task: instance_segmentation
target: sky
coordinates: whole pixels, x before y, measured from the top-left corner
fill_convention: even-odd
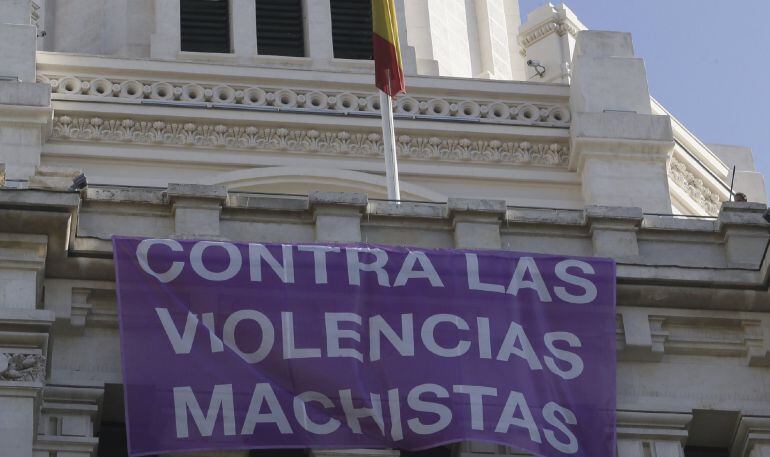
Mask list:
[[[704,143],[729,144],[752,147],[757,168],[765,175],[766,186],[770,185],[770,24],[770,0],[571,0],[564,2],[589,29],[632,32],[636,55],[645,60],[651,95]],[[520,0],[522,21],[526,21],[526,15],[544,2],[540,0]]]

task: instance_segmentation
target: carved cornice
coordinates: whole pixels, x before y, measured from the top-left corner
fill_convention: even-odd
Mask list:
[[[522,53],[525,53],[526,48],[554,33],[562,36],[569,34],[575,37],[579,31],[586,30],[585,26],[575,19],[571,18],[566,9],[561,6],[553,9],[552,15],[546,20],[530,27],[525,26],[519,36],[519,42],[522,47]]]
[[[52,140],[121,143],[186,147],[216,148],[242,150],[275,151],[337,156],[349,156],[378,158],[383,156],[383,145],[380,133],[362,133],[339,130],[293,129],[285,128],[264,128],[253,126],[199,123],[195,122],[179,123],[155,120],[88,118],[62,115],[55,118]],[[448,137],[400,135],[397,139],[398,155],[404,159],[455,162],[473,162],[499,164],[566,167],[569,159],[569,146],[559,143],[540,143],[525,141],[480,140],[461,137]]]
[[[107,77],[84,77],[68,75],[42,74],[37,77],[39,82],[50,84],[54,99],[69,99],[139,103],[143,101],[162,102],[172,102],[183,106],[238,107],[294,112],[305,112],[321,114],[379,115],[379,96],[366,93],[326,90],[252,86],[232,84],[213,84],[180,82],[161,80],[129,80]],[[502,100],[487,100],[447,97],[432,97],[409,94],[396,99],[394,113],[398,116],[420,119],[452,119],[497,124],[555,127],[568,127],[571,119],[569,107],[565,104]]]
[[[686,164],[675,157],[672,157],[670,162],[669,171],[669,178],[677,185],[701,207],[707,213],[712,216],[718,216],[722,201],[719,195],[689,169]]]
[[[12,354],[4,353],[0,353],[0,384],[4,381],[9,382],[23,382],[44,383],[46,375],[46,359],[43,355],[37,354],[26,354],[16,353]]]

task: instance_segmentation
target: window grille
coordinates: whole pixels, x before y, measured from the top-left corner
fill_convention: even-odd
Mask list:
[[[186,51],[197,52],[230,53],[230,21],[229,0],[181,0],[181,50]]]
[[[332,28],[334,55],[337,58],[367,60],[373,60],[371,0],[331,0]]]
[[[258,55],[272,55],[301,57],[305,56],[305,48],[302,0],[256,0],[257,26],[257,35]]]

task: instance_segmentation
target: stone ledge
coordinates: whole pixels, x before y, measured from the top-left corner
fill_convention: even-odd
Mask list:
[[[517,224],[547,224],[562,225],[581,226],[585,224],[584,210],[553,209],[537,208],[514,208],[507,209],[506,217],[506,221]]]
[[[312,208],[318,206],[346,206],[366,208],[368,204],[368,196],[363,193],[331,192],[314,191],[310,193],[308,197],[309,201],[309,206]]]
[[[596,221],[630,222],[640,226],[644,218],[642,208],[634,207],[625,207],[599,206],[591,205],[586,207],[584,212],[586,223],[590,224]]]
[[[178,199],[185,198],[199,200],[215,200],[223,202],[226,201],[228,194],[227,189],[223,186],[192,184],[187,184],[169,183],[166,194],[172,203]]]
[[[447,208],[445,204],[439,203],[426,203],[404,202],[399,203],[389,202],[370,202],[367,214],[378,216],[389,216],[415,218],[425,218],[442,219],[447,217]]]
[[[118,203],[138,203],[155,204],[160,205],[165,203],[164,198],[164,191],[160,189],[132,188],[108,187],[110,188],[89,187],[83,192],[84,200],[88,201]]]
[[[740,225],[766,228],[770,229],[770,225],[764,220],[763,216],[768,207],[762,203],[742,202],[723,202],[718,219],[720,228],[731,225]]]
[[[449,198],[447,204],[449,215],[460,212],[478,213],[485,214],[496,215],[500,217],[505,217],[507,210],[507,203],[503,200],[479,199],[453,198]]]
[[[305,211],[309,209],[309,198],[305,197],[272,196],[266,195],[239,194],[229,194],[227,201],[227,208],[232,209],[249,209],[279,211]]]

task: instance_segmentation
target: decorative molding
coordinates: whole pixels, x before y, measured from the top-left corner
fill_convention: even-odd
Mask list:
[[[31,382],[44,383],[46,375],[46,359],[43,355],[37,354],[26,354],[16,353],[12,354],[6,353],[0,353],[0,381],[19,382]]]
[[[141,102],[145,100],[195,106],[226,107],[236,106],[294,112],[375,115],[379,113],[379,96],[365,93],[311,89],[283,88],[221,84],[212,84],[166,81],[128,80],[105,77],[94,78],[48,74],[38,75],[38,82],[50,84],[54,99],[88,99],[98,101]],[[567,128],[572,118],[567,104],[493,100],[479,100],[459,98],[428,97],[410,94],[397,98],[394,111],[397,116],[419,119],[450,119],[498,124],[557,127]]]
[[[378,158],[383,156],[383,144],[379,133],[357,133],[344,130],[324,131],[312,129],[264,128],[253,126],[193,123],[176,123],[159,120],[153,120],[89,118],[60,115],[55,117],[52,140],[65,141],[91,141],[185,147],[194,147],[293,152],[298,153],[341,156],[353,156]],[[560,143],[508,142],[496,140],[482,140],[459,137],[437,137],[401,135],[397,140],[399,156],[405,159],[456,162],[471,162],[559,167],[566,167],[569,159],[569,146]]]
[[[588,29],[583,24],[568,15],[569,10],[562,5],[553,8],[552,15],[546,20],[529,28],[525,23],[518,38],[519,42],[522,47],[521,54],[526,55],[526,48],[554,33],[562,36],[569,34],[575,37],[579,31]]]
[[[722,201],[718,193],[706,185],[703,179],[699,178],[689,169],[685,163],[672,156],[670,163],[669,170],[669,178],[676,184],[702,208],[711,216],[718,216]]]

